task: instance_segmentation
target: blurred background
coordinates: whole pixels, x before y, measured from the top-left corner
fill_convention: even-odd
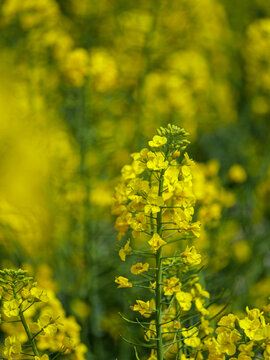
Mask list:
[[[126,264],[120,263],[111,207],[113,192],[123,165],[130,162],[130,154],[144,146],[155,133],[156,128],[171,123],[185,128],[190,134],[189,154],[199,164],[194,179],[194,190],[198,199],[197,217],[202,223],[202,234],[196,243],[204,255],[206,266],[202,280],[210,292],[234,311],[242,311],[245,306],[262,306],[270,295],[270,117],[270,2],[266,0],[233,1],[229,0],[98,0],[0,0],[0,172],[0,268],[20,267],[29,268],[43,285],[54,290],[68,314],[74,315],[82,328],[81,338],[88,348],[87,359],[111,360],[128,360],[134,358],[133,350],[120,339],[127,326],[118,315],[130,306],[127,294],[116,289],[114,278]]]

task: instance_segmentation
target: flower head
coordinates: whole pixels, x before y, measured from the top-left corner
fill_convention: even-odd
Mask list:
[[[155,135],[152,140],[148,142],[149,146],[154,147],[158,147],[162,146],[167,143],[167,138],[163,136]]]
[[[155,233],[152,238],[148,241],[148,243],[150,246],[152,251],[155,252],[162,246],[166,244],[167,243],[163,240],[162,239],[157,233]]]
[[[130,270],[132,274],[138,275],[146,271],[148,271],[149,265],[148,263],[142,264],[144,263],[138,263],[134,265],[133,265]]]
[[[128,279],[122,276],[120,276],[116,278],[115,281],[118,285],[119,284],[118,288],[132,287],[132,283],[130,283]]]

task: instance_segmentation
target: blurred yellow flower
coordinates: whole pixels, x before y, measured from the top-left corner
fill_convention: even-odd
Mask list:
[[[238,164],[234,164],[229,170],[228,175],[229,179],[234,182],[238,183],[242,183],[246,181],[247,177],[247,176],[246,172],[242,166]]]
[[[3,351],[3,355],[7,358],[10,359],[14,358],[14,355],[19,355],[22,349],[21,346],[21,344],[17,338],[15,337],[17,336],[9,336],[5,339]]]
[[[17,316],[19,315],[19,302],[15,299],[10,299],[12,300],[8,300],[4,301],[3,306],[3,310],[4,314],[8,317]]]

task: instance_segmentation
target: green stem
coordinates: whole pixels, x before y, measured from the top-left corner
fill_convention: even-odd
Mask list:
[[[156,258],[156,266],[157,264],[156,276],[156,320],[157,342],[157,359],[159,360],[163,360],[163,351],[162,332],[162,307],[161,303],[162,295],[162,285],[161,287],[162,279],[162,262],[161,258],[162,256],[161,251],[162,253],[162,248],[161,248],[157,251]]]
[[[37,349],[35,341],[32,337],[32,335],[25,319],[23,312],[20,309],[19,315],[24,328],[27,335],[27,336],[32,348],[35,355],[35,356],[40,357],[39,353]]]
[[[162,277],[163,273],[162,268],[162,247],[160,247],[156,254],[156,269],[157,267],[156,274],[156,321],[157,343],[157,360],[163,360],[163,350],[162,329],[162,303],[161,305],[162,299]],[[156,226],[157,232],[161,238],[162,236],[162,210],[157,215]],[[162,171],[160,175],[159,184],[159,190],[158,195],[161,196],[163,188],[163,176],[164,172]]]
[[[26,333],[30,344],[31,344],[32,349],[35,355],[35,356],[39,357],[40,356],[36,346],[35,340],[33,338],[27,323],[24,316],[23,311],[21,308],[22,302],[20,305],[19,316],[20,318]],[[13,295],[15,299],[19,302],[18,296],[17,296],[15,287],[13,287]]]

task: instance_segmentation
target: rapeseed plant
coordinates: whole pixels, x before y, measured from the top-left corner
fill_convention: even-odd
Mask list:
[[[116,189],[113,213],[117,215],[115,228],[118,232],[118,240],[123,243],[119,251],[119,255],[122,261],[127,261],[128,256],[136,259],[130,269],[131,277],[118,276],[115,280],[119,288],[142,288],[145,292],[142,298],[137,298],[135,304],[129,307],[134,312],[139,313],[140,317],[133,320],[121,315],[127,322],[138,326],[144,333],[144,342],[139,342],[133,339],[124,339],[135,347],[136,358],[139,359],[138,346],[147,348],[151,351],[147,360],[180,359],[214,360],[237,359],[248,360],[263,353],[265,359],[269,358],[270,325],[260,310],[246,308],[247,316],[242,319],[232,314],[224,316],[217,322],[212,321],[218,314],[212,314],[210,308],[210,294],[202,286],[199,279],[200,267],[203,259],[191,241],[200,237],[200,222],[194,220],[194,208],[196,199],[193,191],[192,168],[194,163],[185,151],[188,142],[186,130],[169,124],[167,128],[160,128],[149,144],[149,148],[144,148],[138,153],[132,154],[133,163],[122,168],[122,179]],[[178,247],[172,246],[179,242],[184,245]]]
[[[0,320],[2,330],[6,335],[3,347],[1,351],[4,359],[30,359],[41,360],[55,359],[61,356],[68,356],[72,359],[84,359],[84,355],[87,350],[86,346],[80,342],[80,337],[79,335],[80,327],[72,317],[67,318],[60,302],[55,298],[54,294],[39,287],[32,277],[28,275],[27,271],[22,269],[16,270],[8,269],[0,270],[1,315]]]

